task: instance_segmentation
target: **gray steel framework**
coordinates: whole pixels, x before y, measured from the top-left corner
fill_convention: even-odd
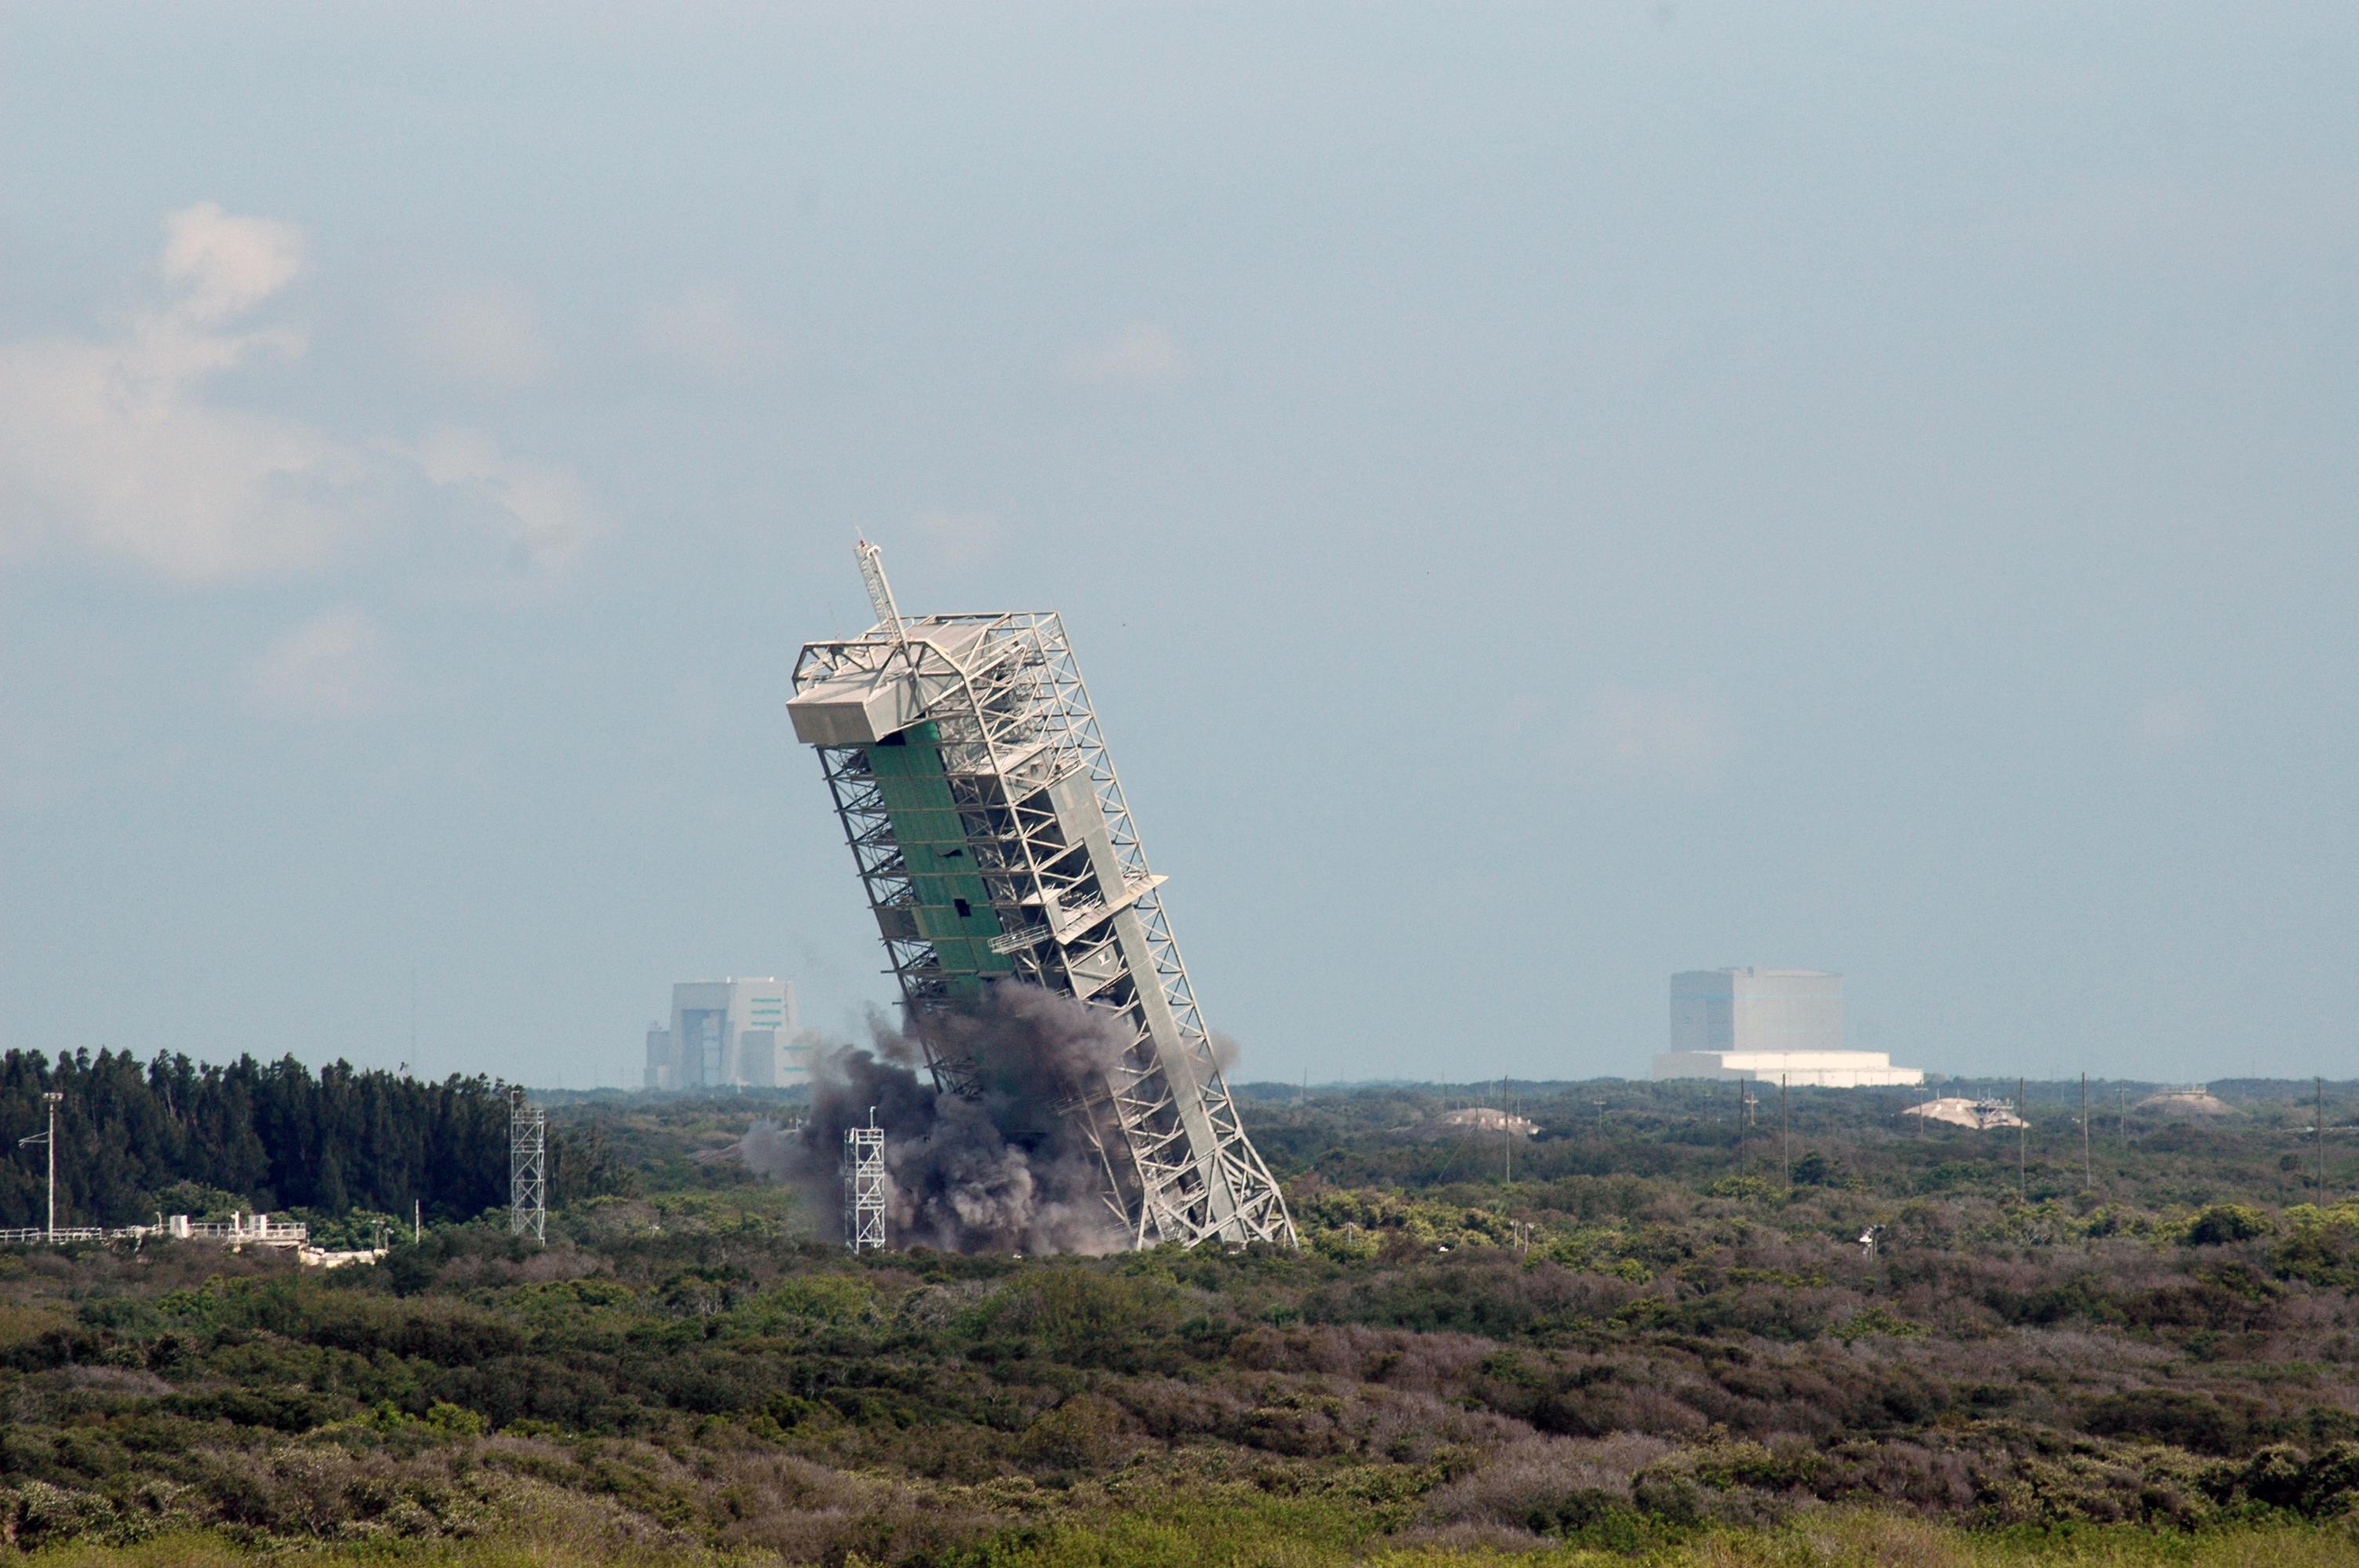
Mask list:
[[[1065,1108],[1088,1137],[1106,1177],[1105,1200],[1136,1245],[1297,1241],[1279,1188],[1241,1126],[1158,895],[1164,878],[1151,872],[1060,616],[1045,611],[956,614],[901,620],[869,546],[861,557],[880,620],[862,637],[807,643],[794,671],[797,694],[868,690],[893,731],[930,723],[968,853],[1001,932],[987,946],[1008,977],[1072,996],[1123,1021],[1134,1041],[1114,1068]],[[957,1093],[975,1092],[975,1064],[944,1054],[922,1025],[927,1012],[954,1003],[968,975],[944,966],[937,942],[919,931],[917,891],[865,743],[818,744],[816,748],[897,979],[938,1084]]]
[[[545,1109],[532,1104],[521,1089],[510,1091],[511,1233],[519,1236],[528,1235],[537,1242],[545,1242],[546,1200],[546,1146],[547,1120]]]
[[[883,1249],[886,1242],[886,1170],[883,1154],[884,1131],[876,1126],[872,1107],[869,1126],[847,1128],[844,1136],[843,1170],[845,1212],[844,1233],[847,1246],[855,1253]]]

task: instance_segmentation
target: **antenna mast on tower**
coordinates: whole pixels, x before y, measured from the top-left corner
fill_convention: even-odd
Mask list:
[[[897,646],[906,645],[906,634],[882,565],[880,548],[861,537],[855,545],[863,579],[879,624]]]

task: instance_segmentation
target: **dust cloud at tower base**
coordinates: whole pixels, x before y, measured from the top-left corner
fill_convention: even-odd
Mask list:
[[[872,546],[860,553],[878,624],[859,637],[805,645],[788,707],[798,739],[815,747],[905,1004],[906,1033],[836,1057],[815,1096],[810,1149],[878,1106],[895,1190],[895,1239],[980,1249],[1103,1251],[1167,1243],[1296,1242],[1277,1185],[1245,1133],[1161,904],[1162,878],[1150,871],[1060,618],[1041,611],[901,619]]]
[[[799,1140],[753,1163],[792,1180],[820,1213],[834,1203],[844,1129],[864,1125],[872,1112],[886,1133],[883,1153],[888,1179],[886,1229],[892,1244],[963,1252],[1109,1253],[1132,1247],[1134,1235],[1105,1200],[1108,1185],[1097,1149],[1069,1110],[1081,1087],[1102,1077],[1128,1046],[1118,1022],[1068,997],[1023,985],[996,985],[973,1005],[946,1011],[973,1075],[969,1093],[941,1087],[925,1068],[926,1047],[908,1035],[883,1030],[870,1047],[842,1050],[827,1059],[814,1079],[810,1111]]]

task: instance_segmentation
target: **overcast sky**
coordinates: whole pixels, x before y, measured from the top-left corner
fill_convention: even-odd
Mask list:
[[[2354,1072],[2352,964],[2359,926],[2359,12],[2346,5],[1716,5],[1010,6],[42,5],[0,10],[0,1046],[408,1059],[429,1073],[479,1070],[566,1087],[636,1081],[643,1032],[679,978],[782,973],[817,1025],[848,1033],[890,986],[824,787],[781,712],[798,643],[865,625],[853,537],[878,539],[905,609],[1054,608],[1066,614],[1209,1022],[1243,1042],[1246,1078],[1645,1075],[1674,969],[1753,963],[1842,970],[1855,1044],[1942,1071],[2178,1077]]]

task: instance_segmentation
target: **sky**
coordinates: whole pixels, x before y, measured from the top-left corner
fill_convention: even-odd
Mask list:
[[[674,979],[782,974],[816,1027],[853,1038],[891,986],[817,767],[782,713],[799,643],[866,625],[853,540],[877,540],[905,611],[1052,608],[1065,614],[1208,1022],[1242,1043],[1245,1079],[1645,1076],[1675,969],[1757,963],[1843,972],[1851,1044],[1950,1074],[2351,1076],[2359,809],[2359,11],[2331,5],[1023,5],[15,4],[0,10],[0,1048],[281,1054],[572,1087],[632,1083]]]

